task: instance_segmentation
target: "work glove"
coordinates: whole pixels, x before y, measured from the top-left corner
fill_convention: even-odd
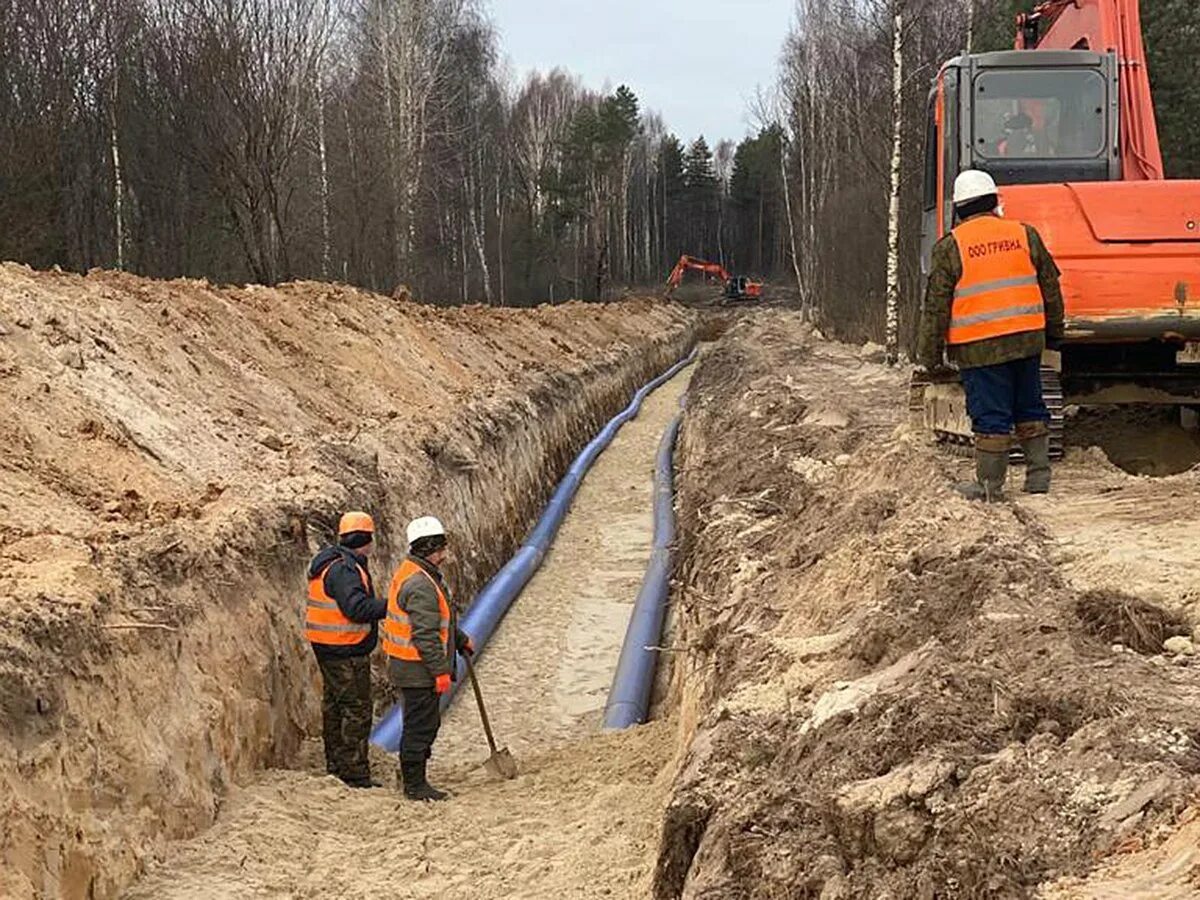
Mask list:
[[[442,695],[448,692],[451,687],[451,675],[447,673],[436,676],[435,682],[435,690],[438,695]]]
[[[914,379],[920,381],[928,381],[932,382],[943,381],[954,377],[958,372],[951,367],[943,364],[939,364],[933,366],[916,369],[913,374]]]

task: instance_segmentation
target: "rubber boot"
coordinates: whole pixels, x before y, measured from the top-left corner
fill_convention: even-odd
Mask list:
[[[446,799],[448,795],[444,792],[438,790],[429,784],[426,778],[426,765],[425,761],[417,762],[408,762],[402,761],[400,769],[404,795],[408,799],[418,801],[441,801]]]
[[[1008,463],[1008,452],[982,450],[977,448],[975,452],[977,482],[956,485],[956,490],[968,500],[994,502],[1003,500],[1003,488],[1006,478]]]
[[[1049,494],[1051,483],[1050,445],[1050,435],[1042,435],[1021,441],[1021,445],[1026,461],[1026,474],[1023,489],[1026,494]]]

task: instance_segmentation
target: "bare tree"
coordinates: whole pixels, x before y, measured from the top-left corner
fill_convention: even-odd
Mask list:
[[[296,164],[308,118],[306,109],[318,92],[321,62],[332,24],[329,0],[158,0],[158,15],[162,24],[158,57],[159,74],[171,93],[175,113],[172,124],[191,161],[205,173],[222,203],[254,279],[270,284],[292,275],[290,205],[300,179]]]

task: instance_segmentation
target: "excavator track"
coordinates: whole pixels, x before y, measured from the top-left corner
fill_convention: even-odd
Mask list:
[[[909,410],[915,425],[919,424],[931,431],[939,445],[954,455],[969,456],[973,453],[974,439],[966,409],[965,394],[957,378],[922,380],[914,378],[910,385]],[[1059,460],[1063,458],[1065,445],[1064,413],[1065,399],[1059,373],[1052,368],[1043,366],[1041,371],[1044,400],[1051,414],[1050,431],[1050,453],[1052,459]],[[1012,462],[1023,462],[1023,455],[1018,447],[1011,452]]]

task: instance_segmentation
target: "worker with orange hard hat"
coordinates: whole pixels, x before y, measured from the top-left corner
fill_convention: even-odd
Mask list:
[[[305,631],[314,651],[323,679],[323,736],[327,772],[354,788],[380,786],[371,780],[368,759],[368,740],[372,723],[371,675],[370,655],[378,643],[378,622],[386,616],[387,602],[376,596],[367,561],[374,547],[375,526],[371,516],[363,512],[348,512],[340,518],[337,543],[318,552],[309,566]]]

